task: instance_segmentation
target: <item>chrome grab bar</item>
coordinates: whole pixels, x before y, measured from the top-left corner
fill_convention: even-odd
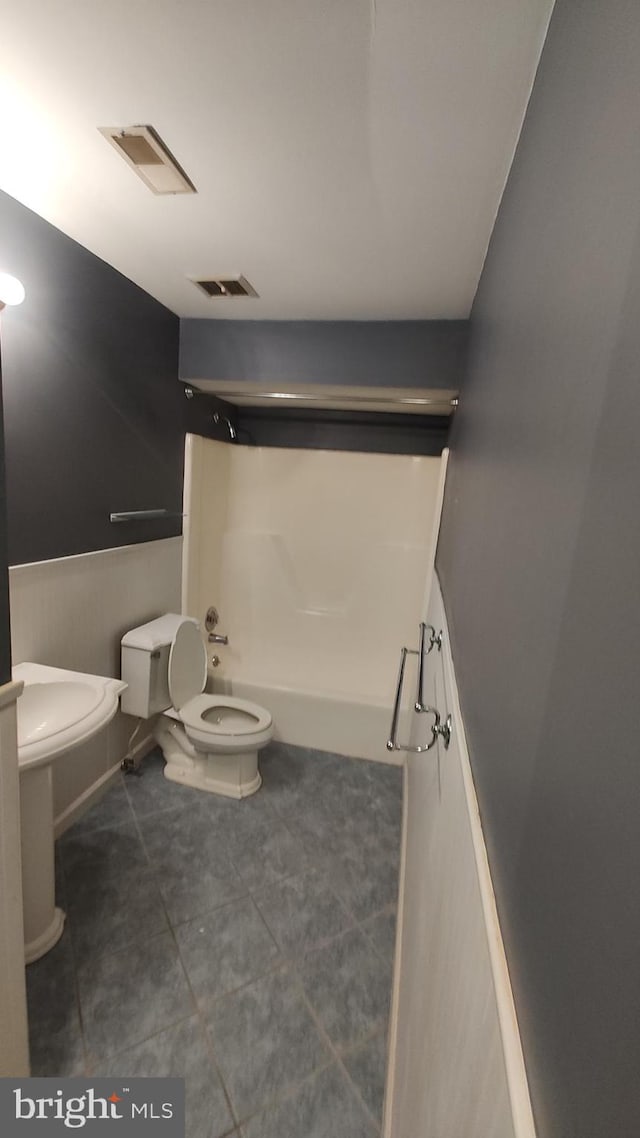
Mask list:
[[[420,640],[418,652],[420,658],[419,665],[416,698],[414,706],[415,711],[420,712],[424,711],[428,709],[423,699],[424,663],[425,658],[436,645],[439,652],[441,651],[443,638],[443,631],[436,633],[434,626],[421,621],[419,626],[420,632]],[[425,650],[425,641],[427,629],[431,631],[427,648]]]
[[[406,659],[408,654],[417,655],[417,651],[403,647],[401,651],[400,664],[396,694],[390,731],[390,737],[386,744],[387,751],[406,751],[412,753],[422,753],[430,749],[434,744],[436,736],[427,746],[414,746],[399,744],[397,740],[398,720],[400,711]]]
[[[445,749],[449,747],[452,731],[452,718],[450,713],[442,725],[440,714],[437,709],[424,703],[423,699],[424,659],[435,646],[441,651],[443,636],[442,629],[438,634],[432,625],[420,622],[420,646],[418,650],[413,650],[406,647],[401,648],[400,664],[389,739],[386,744],[387,750],[421,754],[431,749],[437,741],[439,735],[443,737]],[[431,727],[432,739],[428,744],[415,746],[400,744],[397,739],[398,723],[402,700],[402,693],[407,655],[419,655],[420,659],[418,674],[417,689],[414,710],[419,713],[431,713],[434,717],[434,722]],[[430,630],[429,643],[425,650],[426,629]]]

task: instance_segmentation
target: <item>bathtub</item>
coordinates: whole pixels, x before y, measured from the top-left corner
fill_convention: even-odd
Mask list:
[[[399,765],[404,761],[403,752],[390,753],[386,748],[391,718],[391,705],[367,701],[360,697],[346,698],[339,693],[310,692],[245,680],[221,679],[210,675],[208,690],[252,701],[268,709],[274,721],[274,739],[285,742],[350,756]]]

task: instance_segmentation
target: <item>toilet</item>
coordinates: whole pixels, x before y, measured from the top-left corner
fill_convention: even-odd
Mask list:
[[[152,732],[166,759],[165,778],[202,790],[240,799],[256,792],[262,783],[258,767],[258,751],[272,739],[273,725],[270,713],[254,703],[233,697],[204,693],[207,677],[207,658],[198,623],[195,619],[175,614],[167,614],[126,633],[121,642],[122,679],[128,686],[121,699],[121,711],[145,719],[158,716]]]

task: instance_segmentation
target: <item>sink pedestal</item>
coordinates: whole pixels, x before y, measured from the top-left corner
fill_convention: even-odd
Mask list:
[[[128,686],[120,680],[62,669],[25,661],[13,667],[13,678],[25,685],[17,703],[17,733],[21,810],[22,875],[25,942],[25,958],[27,963],[37,960],[56,944],[64,928],[65,915],[55,904],[55,863],[52,764],[60,756],[88,741],[109,723],[118,710],[120,693]]]
[[[38,959],[53,947],[63,933],[65,913],[55,906],[55,871],[54,850],[52,768],[49,764],[22,771],[20,778],[22,873],[25,950],[25,963],[30,963]]]

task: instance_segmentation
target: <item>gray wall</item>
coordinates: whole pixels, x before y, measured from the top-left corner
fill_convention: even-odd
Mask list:
[[[266,321],[182,319],[180,337],[180,378],[186,381],[197,379],[359,385],[378,387],[418,386],[445,389],[458,388],[464,367],[468,329],[468,321],[337,322],[333,321]]]
[[[177,381],[179,319],[108,265],[8,196],[0,193],[0,228],[3,267],[21,279],[28,293],[23,304],[2,314],[2,339],[9,549],[10,564],[22,563],[180,534],[181,520],[115,526],[109,523],[109,512],[162,506],[179,514],[181,507],[185,399]]]
[[[11,677],[11,646],[9,600],[7,523],[6,502],[6,486],[4,452],[4,440],[1,385],[2,371],[0,351],[0,684],[7,682]],[[0,311],[0,322],[2,317]]]
[[[182,380],[235,380],[240,388],[244,382],[291,383],[303,388],[306,383],[377,387],[415,387],[458,390],[464,373],[468,336],[468,321],[269,321],[181,319],[180,340],[180,376]],[[258,445],[397,453],[440,454],[447,441],[450,420],[446,417],[344,412],[274,408],[239,408],[233,419],[239,427],[239,440]],[[203,396],[198,396],[189,407],[189,429],[215,438],[226,437],[213,429]]]
[[[519,147],[501,207],[472,316],[469,369],[451,442],[452,455],[438,557],[474,771],[516,1000],[540,1138],[632,1138],[640,1127],[640,450],[640,66],[640,5],[620,0],[602,4],[557,0]]]

